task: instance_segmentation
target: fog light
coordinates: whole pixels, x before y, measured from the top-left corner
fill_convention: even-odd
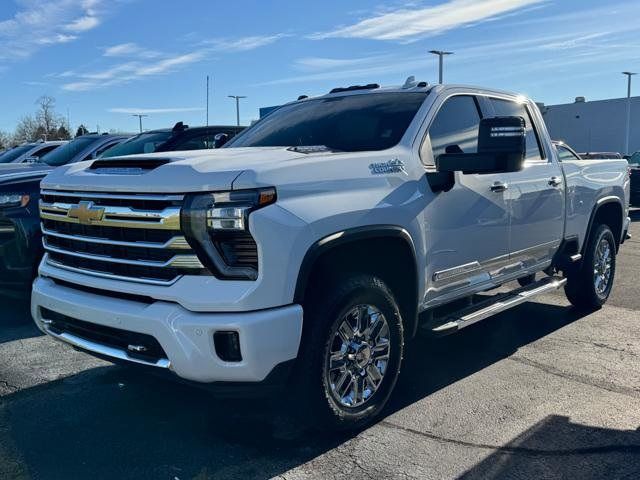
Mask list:
[[[240,349],[239,336],[238,332],[232,331],[218,331],[214,333],[214,342],[216,353],[221,360],[228,362],[238,362],[242,360],[241,352]]]

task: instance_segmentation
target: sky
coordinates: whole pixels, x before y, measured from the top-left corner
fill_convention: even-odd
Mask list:
[[[427,52],[434,49],[455,52],[445,59],[444,83],[471,84],[519,92],[546,104],[569,103],[578,95],[591,100],[626,96],[626,80],[621,71],[640,71],[640,0],[559,0],[261,0],[0,0],[0,131],[12,132],[21,116],[35,112],[35,99],[45,94],[55,97],[59,114],[68,115],[74,131],[81,122],[93,130],[137,131],[139,122],[132,113],[146,114],[144,129],[168,127],[181,120],[190,125],[205,125],[206,75],[211,77],[209,124],[235,124],[235,102],[227,95],[241,95],[241,123],[246,124],[258,117],[258,108],[290,101],[302,94],[320,95],[337,86],[368,83],[399,85],[410,75],[433,84],[438,81],[437,58]]]

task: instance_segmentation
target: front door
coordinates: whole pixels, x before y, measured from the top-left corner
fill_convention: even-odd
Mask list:
[[[425,210],[427,264],[426,269],[427,290],[423,303],[424,308],[436,305],[456,297],[486,288],[503,276],[503,269],[509,262],[509,210],[507,200],[510,191],[504,189],[505,178],[504,174],[464,174],[456,172],[454,186],[450,191],[437,193],[429,202]],[[478,129],[481,116],[478,100],[472,95],[455,95],[445,100],[439,107],[421,147],[420,155],[428,171],[433,168],[434,160],[439,154],[456,152],[473,153],[477,151]]]

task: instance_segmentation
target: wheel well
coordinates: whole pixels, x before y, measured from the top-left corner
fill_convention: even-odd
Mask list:
[[[619,202],[607,202],[599,207],[596,211],[592,222],[590,232],[599,225],[604,224],[609,226],[614,236],[616,244],[616,248],[618,248],[620,244],[622,234],[623,222],[623,211]]]
[[[418,283],[415,254],[410,241],[399,235],[362,238],[344,242],[323,248],[306,267],[307,276],[296,290],[297,301],[304,303],[307,296],[329,282],[336,281],[352,274],[369,274],[379,277],[391,290],[398,301],[408,338],[413,337],[417,324]]]

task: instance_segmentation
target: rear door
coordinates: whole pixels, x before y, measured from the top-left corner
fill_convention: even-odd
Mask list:
[[[513,98],[490,98],[489,101],[496,116],[519,116],[525,119],[526,129],[526,157],[524,170],[508,174],[508,199],[511,221],[509,248],[512,262],[511,269],[526,271],[537,268],[550,262],[564,235],[564,217],[565,211],[564,178],[560,167],[550,150],[549,146],[542,143],[543,126],[532,107],[526,103]]]

